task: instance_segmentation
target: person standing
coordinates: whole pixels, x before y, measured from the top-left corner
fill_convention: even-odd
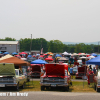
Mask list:
[[[73,67],[70,67],[70,74],[73,80]]]
[[[93,75],[92,78],[93,80],[94,73],[92,70],[92,69],[89,70],[88,81],[88,85],[90,85],[90,75]]]
[[[96,75],[96,70],[94,66],[93,69],[94,75]]]

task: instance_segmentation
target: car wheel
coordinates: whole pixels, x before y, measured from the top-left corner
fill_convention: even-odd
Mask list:
[[[97,85],[96,87],[96,92],[100,92],[100,88],[97,88]]]
[[[96,91],[96,85],[94,83],[94,88]]]
[[[23,90],[25,87],[25,81],[21,87],[22,87]]]
[[[30,79],[27,79],[27,82],[30,82]]]
[[[69,89],[69,85],[68,87],[64,87],[64,91],[68,91]]]
[[[19,84],[17,84],[17,86],[15,88],[16,91],[20,90],[19,89]]]
[[[44,90],[44,86],[41,86],[41,91],[43,91]]]
[[[70,82],[71,87],[72,86],[72,82]]]

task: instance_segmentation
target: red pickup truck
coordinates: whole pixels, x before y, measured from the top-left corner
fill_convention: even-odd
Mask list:
[[[46,88],[51,87],[61,87],[66,91],[67,90],[68,92],[70,84],[72,85],[71,78],[69,74],[68,76],[68,66],[67,66],[64,64],[50,63],[49,64],[45,64],[45,74],[42,76],[41,76],[40,80],[41,90],[44,90],[45,88],[46,86]]]

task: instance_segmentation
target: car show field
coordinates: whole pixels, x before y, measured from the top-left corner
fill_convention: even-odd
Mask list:
[[[62,92],[85,92],[83,93],[91,92],[96,93],[96,91],[94,89],[94,85],[92,84],[89,86],[88,87],[86,80],[84,83],[83,80],[74,80],[72,81],[73,85],[71,86],[70,87],[68,91],[66,91],[62,88],[55,88],[55,87],[51,89],[51,88],[46,89],[45,87],[44,92],[49,91]],[[37,80],[37,82],[34,78],[33,81],[27,82],[24,89],[22,89],[20,88],[18,92],[22,92],[33,91],[41,91],[40,83],[41,82]],[[12,88],[13,89],[9,88],[4,89],[6,88],[2,88],[1,87],[0,92],[6,91],[4,92],[9,92],[9,91],[13,92],[16,91]]]

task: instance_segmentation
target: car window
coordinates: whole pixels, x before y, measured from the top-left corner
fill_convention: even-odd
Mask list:
[[[18,75],[18,70],[15,70],[16,75]]]

